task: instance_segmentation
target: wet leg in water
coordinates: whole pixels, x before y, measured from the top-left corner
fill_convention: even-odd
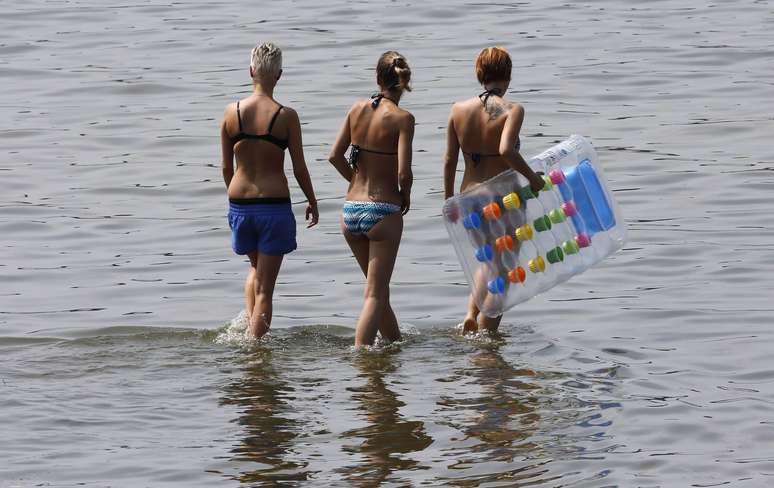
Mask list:
[[[244,284],[245,304],[245,311],[248,324],[249,324],[255,304],[255,292],[256,270],[253,264],[252,265],[254,258],[257,263],[257,253],[251,253],[250,256],[251,264]]]
[[[378,330],[384,339],[391,341],[400,340],[400,332],[396,317],[389,302],[389,285],[395,262],[402,232],[402,215],[396,213],[386,217],[365,236],[352,234],[342,225],[343,233],[366,278],[365,298],[363,307],[357,324],[355,346],[358,347],[365,344],[372,344]]]
[[[497,332],[503,315],[492,318],[480,313],[477,303],[472,293],[469,299],[468,310],[463,323],[463,334],[474,332],[481,332],[485,330],[492,332]],[[483,294],[487,291],[484,274],[479,271],[476,275],[475,279],[479,286],[475,287]]]
[[[250,300],[247,296],[249,286],[246,282],[246,302],[249,320],[248,335],[255,338],[260,338],[268,332],[272,317],[272,302],[274,289],[281,264],[284,256],[280,255],[276,256],[272,255],[260,254],[256,252],[248,254],[251,264],[251,269],[247,278],[254,274],[252,306]]]

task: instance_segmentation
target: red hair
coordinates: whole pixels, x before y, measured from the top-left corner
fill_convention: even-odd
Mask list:
[[[511,77],[512,64],[511,59],[508,53],[505,49],[498,47],[490,47],[482,50],[476,61],[476,73],[478,80],[482,85],[491,82],[506,81],[510,81]]]

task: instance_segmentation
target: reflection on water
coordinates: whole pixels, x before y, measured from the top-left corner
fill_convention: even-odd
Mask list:
[[[486,453],[490,459],[512,461],[517,452],[534,448],[534,444],[522,442],[533,432],[540,417],[537,411],[537,401],[533,391],[540,387],[528,381],[536,375],[533,370],[515,368],[502,358],[496,346],[479,351],[470,357],[473,374],[482,391],[480,396],[472,400],[474,404],[468,407],[479,413],[465,430],[467,434],[481,441],[472,452]]]
[[[467,388],[476,392],[466,396],[457,395],[443,398],[438,404],[445,410],[463,412],[463,416],[456,416],[453,425],[465,435],[460,447],[449,453],[456,459],[449,468],[461,471],[461,477],[444,480],[453,486],[476,486],[481,483],[528,478],[540,473],[529,472],[545,462],[525,462],[525,458],[535,458],[540,449],[532,436],[538,431],[541,418],[539,397],[546,394],[539,382],[535,381],[537,374],[534,370],[515,367],[501,356],[499,342],[492,341],[470,355],[468,363],[464,368],[455,370],[452,374],[468,376]],[[489,466],[483,474],[476,467],[485,463]]]
[[[390,382],[385,378],[401,367],[396,352],[388,350],[367,352],[354,356],[353,364],[358,371],[357,379],[364,380],[362,385],[346,388],[358,408],[356,416],[367,425],[342,432],[341,436],[346,442],[344,449],[349,453],[362,455],[360,461],[339,469],[349,481],[358,486],[375,486],[387,480],[393,472],[416,469],[420,463],[409,454],[422,451],[434,442],[427,433],[423,422],[418,420],[407,420],[400,412],[400,408],[406,405],[390,387]]]
[[[224,388],[224,396],[221,400],[221,405],[235,405],[240,407],[240,414],[236,421],[244,429],[244,434],[238,444],[231,449],[232,461],[251,462],[251,469],[242,471],[236,478],[243,483],[265,482],[299,481],[308,479],[308,473],[304,470],[306,463],[293,460],[293,443],[302,427],[301,423],[292,417],[290,403],[294,398],[295,389],[282,377],[274,363],[273,351],[267,348],[260,348],[249,355],[249,363],[243,368],[242,375]]]
[[[514,342],[526,348],[544,348],[545,338],[527,331],[514,336],[470,340],[442,331],[411,337],[401,344],[354,353],[348,345],[352,341],[335,330],[303,328],[285,332],[277,331],[271,339],[237,358],[239,375],[221,387],[220,407],[230,407],[239,430],[231,446],[224,477],[253,487],[305,481],[367,487],[384,485],[411,486],[423,482],[445,486],[478,486],[507,482],[518,484],[587,481],[592,478],[564,468],[565,463],[592,456],[601,459],[616,446],[607,434],[613,423],[604,410],[621,408],[620,403],[599,400],[616,394],[613,369],[579,372],[552,371],[519,359]],[[446,353],[425,365],[427,350],[442,350]]]

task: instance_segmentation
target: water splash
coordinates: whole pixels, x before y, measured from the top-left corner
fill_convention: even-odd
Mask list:
[[[219,332],[214,341],[216,344],[229,346],[244,347],[250,343],[255,341],[247,337],[247,331],[249,323],[246,310],[242,310],[236,317],[232,318],[230,322],[223,330]]]

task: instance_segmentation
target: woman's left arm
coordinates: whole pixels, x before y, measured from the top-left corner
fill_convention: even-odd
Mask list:
[[[292,162],[294,175],[300,187],[304,193],[308,201],[308,205],[305,214],[306,220],[310,221],[307,228],[311,227],[317,224],[319,219],[319,214],[316,197],[314,191],[311,179],[305,160],[303,150],[301,130],[299,117],[295,110],[285,107],[288,114],[288,127],[289,135],[288,147]]]

